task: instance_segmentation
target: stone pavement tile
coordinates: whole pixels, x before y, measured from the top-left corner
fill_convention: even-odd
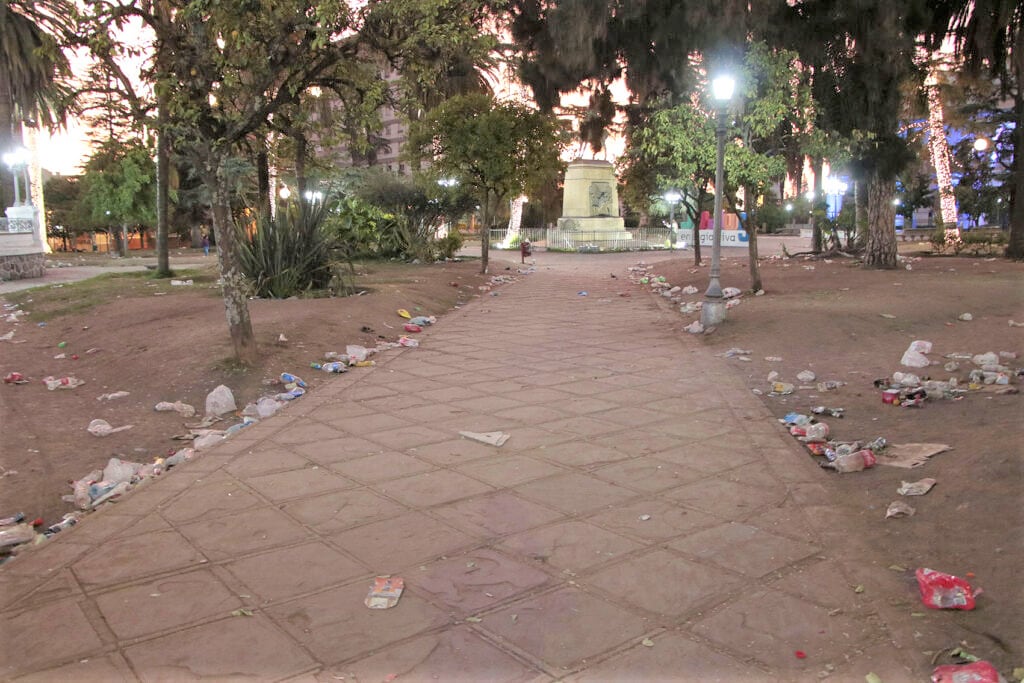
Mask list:
[[[553,674],[574,667],[581,662],[630,640],[638,638],[650,628],[646,619],[576,588],[565,588],[526,599],[486,616],[479,626],[499,636],[546,665]]]
[[[400,394],[398,395],[366,400],[354,405],[358,405],[367,410],[371,413],[388,412],[395,414],[400,414],[404,410],[429,404],[428,400],[419,396],[410,394]]]
[[[179,527],[179,531],[185,536],[211,560],[218,561],[276,546],[299,542],[310,536],[306,530],[280,511],[272,508],[259,508],[238,514],[201,521]]]
[[[569,466],[586,469],[610,463],[618,462],[633,457],[628,450],[622,450],[591,442],[577,440],[538,448],[526,452],[527,455],[543,458],[547,460]]]
[[[618,407],[618,404],[598,398],[592,397],[581,397],[575,396],[558,404],[557,408],[568,413],[579,415],[584,415],[603,412]]]
[[[573,399],[576,395],[548,388],[525,387],[515,391],[513,391],[502,394],[503,398],[514,400],[526,405],[551,405],[556,407]]]
[[[47,579],[31,575],[18,575],[5,571],[0,573],[0,609],[6,608],[22,600],[39,588],[41,582]],[[13,565],[9,562],[8,567]]]
[[[468,412],[463,415],[455,418],[447,418],[430,424],[435,429],[446,432],[453,436],[457,435],[462,431],[486,432],[495,431],[501,431],[514,435],[520,427],[520,423],[513,420],[479,412]]]
[[[118,509],[116,505],[104,510],[100,514],[90,514],[80,519],[74,527],[74,539],[76,543],[94,545],[102,542],[117,533],[121,532],[139,521],[139,517],[132,515],[126,515],[118,514]],[[72,534],[67,534],[68,538]]]
[[[844,614],[830,616],[827,609],[777,591],[760,589],[750,591],[735,602],[696,622],[691,629],[696,633],[717,643],[742,657],[755,657],[774,671],[786,671],[786,679],[794,672],[817,672],[827,663],[835,664],[845,661],[845,656],[862,646],[872,637],[877,626],[865,620],[856,620]],[[806,660],[793,656],[796,651],[806,652]]]
[[[123,651],[142,681],[156,683],[200,679],[222,680],[231,679],[276,680],[312,668],[315,662],[276,628],[260,613],[252,617],[231,617],[136,644]]]
[[[278,502],[301,496],[310,496],[355,486],[354,482],[338,475],[325,468],[313,465],[305,468],[270,474],[259,475],[247,478],[246,483],[274,502]]]
[[[760,508],[779,503],[785,498],[785,491],[756,488],[720,479],[710,479],[662,493],[664,497],[697,509],[714,514],[724,519],[735,520],[747,517]]]
[[[209,570],[202,569],[165,577],[145,583],[130,586],[94,596],[95,603],[115,635],[121,640],[139,637],[180,627],[219,615],[226,616],[243,605],[241,600],[224,586]]]
[[[564,419],[566,416],[572,414],[547,405],[542,406],[536,405],[518,406],[497,411],[495,414],[496,417],[521,423],[534,424],[539,424],[559,419]]]
[[[492,414],[500,418],[510,417],[504,413],[517,409],[528,408],[521,401],[513,400],[501,395],[485,395],[467,399],[452,401],[453,406],[472,412]]]
[[[173,524],[184,523],[200,519],[210,519],[262,505],[264,501],[246,489],[244,485],[230,477],[223,475],[214,475],[190,488],[162,507],[161,515]]]
[[[394,396],[399,392],[396,389],[383,386],[377,383],[373,383],[368,379],[355,386],[350,388],[346,393],[345,399],[353,401],[364,401],[372,399]],[[376,379],[378,373],[373,373],[373,379]]]
[[[73,535],[65,531],[61,535],[52,541],[19,553],[14,559],[4,564],[0,576],[14,575],[23,576],[29,576],[41,580],[53,575],[72,562],[94,548],[92,544],[75,542]]]
[[[405,426],[407,421],[385,413],[374,413],[376,414],[353,416],[333,419],[330,423],[333,427],[339,428],[349,433],[361,435]]]
[[[143,516],[155,510],[169,499],[210,475],[204,472],[188,468],[199,461],[194,461],[176,468],[170,473],[160,476],[150,483],[144,484],[128,495],[117,500],[114,504],[119,514],[131,516]],[[200,455],[200,460],[205,457]]]
[[[595,419],[616,423],[629,427],[642,427],[665,420],[665,415],[659,412],[634,406],[625,406],[589,415]]]
[[[482,394],[477,389],[469,389],[456,382],[450,380],[451,371],[448,371],[449,375],[445,377],[445,384],[451,385],[429,390],[413,389],[416,395],[426,399],[430,402],[429,405],[449,403],[475,398],[483,398]]]
[[[422,636],[361,660],[334,667],[320,675],[319,680],[325,683],[333,683],[341,678],[353,681],[387,681],[394,677],[400,681],[441,681],[453,683],[528,683],[537,679],[538,672],[491,645],[467,628],[461,627]]]
[[[384,610],[370,609],[365,606],[364,600],[372,584],[372,579],[362,583],[354,583],[270,607],[265,611],[321,662],[330,665],[376,651],[390,651],[389,644],[450,623],[450,617],[407,588],[395,608]]]
[[[87,587],[114,584],[159,573],[191,568],[204,561],[202,555],[193,548],[179,532],[170,530],[114,538],[72,564],[72,568],[79,581]]]
[[[660,499],[645,499],[629,504],[616,506],[612,509],[587,517],[589,521],[621,534],[649,541],[662,541],[718,524],[719,520],[713,516],[694,510],[687,509]],[[649,515],[649,519],[641,518]]]
[[[682,441],[687,443],[706,440],[723,435],[736,428],[730,416],[723,410],[708,410],[697,414],[678,415],[669,420],[647,425],[645,429],[651,430],[664,434],[677,437]]]
[[[427,507],[441,504],[491,491],[493,487],[450,470],[436,470],[413,475],[408,477],[380,482],[373,487],[383,494],[411,507]]]
[[[563,679],[565,683],[622,683],[628,681],[651,683],[682,683],[686,682],[715,683],[782,683],[779,679],[750,665],[718,652],[679,633],[669,632],[652,638],[654,645],[649,647],[639,644],[598,664]]]
[[[819,547],[775,535],[745,524],[727,523],[691,535],[685,538],[671,542],[669,546],[686,554],[706,560],[733,571],[754,577],[760,577],[819,552]]]
[[[596,397],[608,400],[623,406],[636,405],[650,408],[662,397],[671,393],[671,389],[664,389],[657,385],[649,385],[636,389],[623,389],[612,387],[606,383],[606,389]]]
[[[676,487],[703,478],[706,474],[678,464],[659,459],[655,456],[644,456],[592,470],[591,475],[614,484],[650,493]]]
[[[586,579],[587,584],[602,589],[619,600],[651,612],[679,618],[697,609],[704,608],[726,597],[740,582],[739,578],[710,566],[689,561],[676,554],[663,549],[659,549],[642,555],[629,557],[604,568]]]
[[[237,477],[244,477],[305,467],[311,462],[288,448],[268,446],[238,457],[225,467],[226,471]]]
[[[69,597],[78,597],[84,595],[70,569],[64,569],[55,572],[48,577],[22,577],[32,580],[32,585],[28,587],[22,585],[22,590],[11,596],[11,610],[22,611],[46,603]],[[0,581],[0,586],[6,585]]]
[[[364,403],[350,400],[347,400],[343,403],[329,403],[317,408],[309,414],[310,417],[320,422],[331,425],[335,419],[341,419],[373,414],[378,412]]]
[[[401,410],[402,424],[408,424],[414,421],[432,425],[456,419],[464,419],[473,412],[464,407],[458,407],[453,404],[433,402],[426,405]]]
[[[14,679],[18,683],[52,683],[56,681],[73,681],[77,683],[134,683],[137,679],[121,655],[115,653],[101,656],[94,656],[62,666],[41,671]]]
[[[508,491],[500,491],[496,493],[476,497],[435,508],[430,512],[453,526],[481,537],[500,536],[521,531],[551,522],[562,517],[563,514],[522,498]]]
[[[382,452],[386,449],[381,445],[359,437],[348,436],[343,438],[338,438],[320,442],[300,445],[295,448],[297,452],[314,461],[323,464],[328,464],[345,460],[362,457]]]
[[[862,601],[862,594],[857,594],[853,589],[856,585],[856,579],[850,577],[838,563],[832,560],[824,560],[809,566],[799,567],[788,573],[782,578],[770,584],[770,587],[814,602],[830,609],[840,608],[850,612],[856,611]]]
[[[281,509],[322,534],[329,534],[372,521],[393,517],[405,511],[406,508],[371,491],[359,488],[342,491],[287,503]]]
[[[501,396],[505,397],[508,393],[521,392],[526,388],[523,384],[513,379],[500,379],[498,380],[469,384],[469,388],[476,389],[493,397]],[[521,405],[523,401],[516,401],[516,403]]]
[[[56,602],[50,603],[16,615],[5,613],[0,618],[0,679],[8,680],[19,673],[26,673],[98,651],[103,647],[76,598],[69,598]]]
[[[330,465],[330,469],[357,481],[365,483],[374,483],[428,471],[436,468],[420,459],[401,453],[387,451],[382,453],[361,458],[343,461]]]
[[[732,469],[722,474],[727,480],[755,487],[788,491],[788,487],[777,478],[771,468],[763,462],[754,461]]]
[[[514,596],[539,587],[551,581],[549,575],[539,569],[521,563],[492,549],[479,549],[470,552],[438,561],[406,574],[406,586],[412,586],[417,595],[423,595],[442,605],[448,610],[460,612],[468,615],[508,600]]]
[[[334,428],[322,423],[306,418],[298,418],[288,426],[272,435],[273,441],[278,444],[288,446],[323,442],[344,437],[346,433],[342,430]]]
[[[408,425],[403,427],[371,433],[362,434],[369,440],[373,441],[393,450],[403,450],[428,444],[441,442],[451,438],[454,434],[441,431],[422,425]]]
[[[278,601],[346,582],[370,573],[365,567],[323,543],[317,542],[277,550],[233,561],[225,565],[230,572],[265,601]]]
[[[733,470],[739,466],[757,462],[761,459],[758,454],[750,449],[732,450],[722,448],[717,444],[715,439],[710,440],[683,444],[658,453],[657,458],[679,464],[696,471],[708,474],[715,474],[729,470]]]
[[[577,473],[567,473],[538,480],[517,486],[513,490],[521,495],[563,511],[569,514],[582,514],[618,504],[636,496],[635,492],[600,480],[588,475]]]
[[[492,446],[460,437],[437,443],[408,449],[410,453],[441,466],[453,465],[496,455],[496,449]]]
[[[627,454],[631,457],[658,453],[680,446],[683,442],[675,437],[649,431],[649,427],[645,425],[644,429],[628,430],[602,436],[598,441],[601,446],[620,451]]]
[[[505,451],[523,452],[541,448],[546,448],[576,439],[577,437],[571,433],[553,431],[532,426],[520,426],[510,432],[511,438],[501,447]]]
[[[522,455],[498,455],[485,460],[481,460],[458,467],[458,471],[483,481],[495,487],[511,487],[532,480],[564,472],[564,470],[549,463]]]
[[[752,517],[748,518],[747,522],[771,533],[809,543],[820,543],[821,539],[817,535],[814,526],[803,508],[788,499],[784,504],[761,511]]]
[[[618,389],[608,384],[597,380],[589,379],[573,380],[565,377],[560,386],[556,387],[559,390],[577,396],[605,398],[604,394],[610,391]]]
[[[590,416],[583,415],[555,420],[543,423],[543,429],[560,432],[566,432],[583,437],[596,437],[613,432],[621,431],[627,428],[624,425]]]
[[[237,434],[226,440],[219,442],[216,446],[214,453],[219,456],[239,454],[256,448],[263,437],[251,435],[247,430],[244,434]],[[255,425],[250,425],[247,429]]]
[[[476,540],[473,536],[454,529],[420,512],[410,512],[394,518],[377,522],[339,533],[329,537],[333,543],[361,561],[377,574],[394,573],[413,564],[451,553],[474,544]]]
[[[501,541],[499,547],[544,564],[577,573],[643,547],[641,544],[582,521],[572,520],[516,534]]]

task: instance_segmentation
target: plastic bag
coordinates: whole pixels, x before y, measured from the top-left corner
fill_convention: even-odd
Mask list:
[[[31,541],[35,538],[35,531],[31,525],[24,523],[21,523],[0,529],[0,547],[7,547],[24,543]]]
[[[72,389],[82,385],[86,382],[73,376],[57,378],[51,376],[47,376],[42,380],[44,384],[46,384],[48,390],[65,389]]]
[[[949,609],[972,610],[975,606],[975,593],[967,581],[961,578],[926,568],[920,568],[915,572],[922,600],[927,607],[935,609]]]
[[[125,461],[115,457],[111,457],[103,471],[102,478],[106,481],[116,483],[125,482],[129,482],[136,476],[143,465],[140,463]]]
[[[346,354],[350,359],[352,361],[356,362],[365,361],[368,355],[368,351],[365,347],[358,345],[348,345],[346,348]]]
[[[94,419],[88,424],[87,431],[97,437],[105,437],[114,433],[131,429],[133,425],[125,425],[115,428],[110,425],[106,420],[100,419]]]
[[[234,396],[230,389],[224,385],[220,385],[207,395],[205,403],[205,407],[206,415],[210,415],[219,416],[236,410],[237,408]]]
[[[196,411],[194,407],[181,401],[169,402],[163,401],[165,402],[159,402],[154,408],[155,411],[162,412],[176,411],[184,417],[195,417]]]
[[[931,678],[932,683],[1004,683],[995,667],[986,661],[978,661],[967,664],[959,665],[945,665],[936,667],[933,671]]]

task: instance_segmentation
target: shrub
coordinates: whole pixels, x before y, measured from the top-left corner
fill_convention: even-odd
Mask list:
[[[291,206],[278,212],[277,217],[261,216],[251,231],[242,225],[238,225],[242,270],[251,281],[255,296],[284,298],[327,287],[332,277],[331,260],[331,242],[323,230],[324,210],[322,204],[314,206]]]
[[[464,243],[464,239],[461,233],[453,225],[446,236],[436,241],[437,250],[440,259],[451,259],[461,249]]]

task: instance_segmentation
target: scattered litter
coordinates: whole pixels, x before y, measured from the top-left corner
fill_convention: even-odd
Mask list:
[[[225,437],[224,433],[214,430],[210,430],[206,433],[198,436],[193,440],[193,448],[197,451],[207,450],[223,441]]]
[[[880,316],[887,319],[894,319],[898,316],[896,316],[892,314],[885,313],[881,313]]]
[[[1011,327],[1024,327],[1024,322],[1017,322],[1012,319],[1008,321],[1008,325]]]
[[[87,431],[97,437],[105,437],[111,434],[131,429],[133,425],[126,425],[115,428],[110,425],[110,423],[102,419],[94,419],[88,424]]]
[[[813,382],[816,378],[816,374],[812,371],[808,370],[804,370],[797,374],[797,379],[802,382],[807,383]]]
[[[935,609],[949,609],[972,610],[975,606],[975,597],[980,591],[973,590],[968,582],[961,578],[926,568],[920,568],[915,572],[922,600],[927,607]]]
[[[729,299],[740,296],[742,292],[739,288],[733,287],[727,287],[722,290],[722,297],[725,299]]]
[[[171,286],[192,286],[194,281],[190,279],[188,280],[181,280],[173,279],[169,282]]]
[[[205,407],[206,415],[218,416],[235,411],[237,407],[234,396],[230,389],[224,385],[220,385],[207,395],[205,403]]]
[[[431,325],[436,323],[436,317],[432,316],[417,316],[409,320],[409,323],[423,327]]]
[[[875,465],[877,461],[875,454],[869,449],[863,449],[858,451],[847,453],[837,454],[834,459],[829,462],[819,463],[822,468],[828,469],[832,469],[840,473],[849,473],[858,472],[871,467]]]
[[[690,295],[698,293],[698,288],[692,285],[688,285],[681,290],[682,294]]]
[[[7,333],[3,335],[0,335],[0,341],[10,341],[12,340],[16,330],[12,330]]]
[[[736,347],[734,347],[722,354],[719,355],[726,358],[730,358],[740,356],[745,356],[750,354],[753,352],[750,350],[746,350]]]
[[[822,392],[833,391],[838,389],[846,384],[845,382],[833,380],[826,380],[828,381],[818,382],[816,385],[817,390]]]
[[[951,446],[945,444],[929,443],[909,443],[888,445],[879,458],[880,464],[905,468],[914,468],[924,464],[932,457],[940,453],[952,450]]]
[[[655,643],[652,639],[648,638],[644,638],[641,642],[641,644],[645,647],[653,647]]]
[[[194,407],[180,401],[172,402],[160,402],[155,405],[154,410],[160,412],[176,411],[184,417],[192,417],[196,415],[196,411]]]
[[[930,679],[932,683],[1003,683],[1005,679],[1000,676],[997,669],[987,661],[978,661],[960,665],[955,664],[938,666],[933,671]]]
[[[459,431],[460,436],[493,446],[500,447],[510,438],[509,434],[501,432],[493,432],[481,433],[469,431]]]
[[[769,395],[775,396],[792,394],[795,389],[795,385],[788,383],[775,381],[771,385],[771,390]]]
[[[921,496],[927,494],[931,489],[937,483],[935,479],[930,478],[926,478],[915,482],[909,482],[903,481],[897,491],[898,494],[904,496]]]
[[[767,356],[763,359],[768,362],[782,362],[783,358],[782,357],[772,356]]]
[[[18,372],[9,372],[3,379],[4,384],[27,384],[30,380],[23,375],[22,373]]]
[[[231,612],[231,616],[239,617],[240,616],[248,616],[250,617],[254,615],[253,611],[249,609],[245,608],[240,608]]]
[[[407,310],[403,309],[399,309],[396,311],[399,316],[406,319],[411,319],[411,315]]]
[[[639,521],[649,521],[652,517],[652,516],[648,514],[644,514],[639,516]]]
[[[280,345],[287,344],[289,340],[287,338],[283,333],[280,333],[277,342]]]
[[[689,325],[684,328],[685,331],[694,334],[701,334],[706,330],[699,320],[695,320]]]
[[[578,291],[578,296],[584,297],[588,296],[588,292],[586,291],[580,291],[579,293]]]
[[[918,340],[911,343],[901,359],[901,364],[908,367],[913,367],[920,368],[929,366],[930,362],[924,354],[931,353],[932,347],[932,343],[927,341]]]
[[[406,332],[413,333],[418,333],[422,331],[422,327],[416,324],[410,323],[404,324],[403,328]]]
[[[404,589],[404,581],[401,577],[383,576],[377,576],[364,601],[365,605],[371,609],[388,609],[394,607],[398,602]]]
[[[85,382],[73,376],[68,376],[59,378],[55,378],[51,376],[46,376],[42,381],[47,387],[47,389],[52,391],[58,389],[73,389],[84,384]]]
[[[0,528],[0,548],[4,548],[29,542],[35,539],[36,533],[33,527],[25,522],[16,524]]]
[[[804,651],[800,650],[795,650],[794,654],[797,659],[806,659],[807,655]]]
[[[368,349],[366,347],[359,345],[348,345],[346,348],[346,354],[351,361],[358,362],[365,361],[369,353]]]
[[[974,316],[970,313],[964,312],[966,313],[963,313],[958,316],[958,320],[967,322],[968,321],[972,321]]]
[[[914,515],[916,509],[905,502],[897,500],[890,503],[886,512],[886,519],[891,518],[896,518],[910,516]]]
[[[398,341],[398,344],[403,347],[415,348],[419,346],[419,341],[405,336],[401,336]]]

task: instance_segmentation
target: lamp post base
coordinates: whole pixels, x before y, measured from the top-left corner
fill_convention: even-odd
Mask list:
[[[718,298],[705,298],[701,311],[701,323],[705,329],[710,327],[717,326],[726,320],[726,305],[724,299]]]

